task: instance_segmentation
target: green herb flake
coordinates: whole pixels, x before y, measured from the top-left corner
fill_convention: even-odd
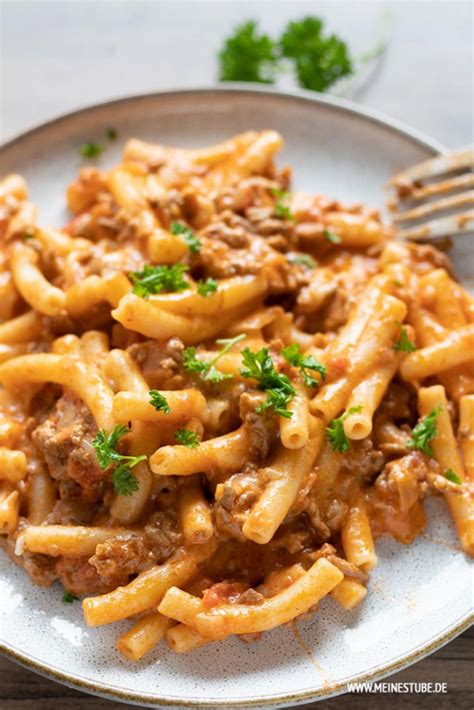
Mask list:
[[[164,292],[177,292],[189,288],[190,284],[182,275],[190,269],[186,264],[177,263],[171,266],[161,265],[157,266],[145,265],[141,272],[134,272],[130,274],[131,279],[133,283],[133,293],[145,299],[150,295],[157,294]]]
[[[271,191],[276,200],[274,207],[274,211],[276,216],[280,218],[285,219],[292,221],[295,221],[295,218],[291,211],[288,203],[291,198],[291,193],[278,189],[272,189]]]
[[[323,235],[326,240],[333,244],[339,244],[342,242],[342,238],[337,234],[331,230],[326,228],[325,228],[323,232]]]
[[[231,379],[233,375],[221,373],[215,366],[219,359],[228,352],[236,344],[246,337],[244,333],[233,338],[227,339],[219,339],[215,342],[223,347],[211,361],[205,361],[196,357],[196,348],[192,346],[185,349],[182,354],[184,369],[189,373],[199,375],[202,380],[207,382],[218,383],[224,380]]]
[[[80,155],[85,158],[96,158],[101,155],[104,150],[104,146],[98,143],[94,142],[87,142],[82,144],[79,150]]]
[[[412,431],[411,437],[407,444],[408,448],[422,451],[426,456],[433,457],[433,452],[430,443],[437,435],[437,425],[436,418],[443,408],[441,404],[440,406],[434,409],[426,416],[419,421]]]
[[[129,495],[138,489],[138,482],[130,470],[132,468],[142,461],[147,459],[145,455],[135,456],[129,456],[120,454],[117,450],[117,446],[119,442],[129,431],[128,427],[118,424],[110,434],[106,434],[105,429],[100,429],[92,442],[99,465],[104,470],[110,466],[118,464],[112,474],[112,483],[115,490],[119,495]]]
[[[289,379],[286,375],[277,371],[267,348],[263,348],[254,354],[248,347],[242,350],[242,362],[245,367],[239,371],[243,377],[257,380],[259,390],[268,392],[267,400],[258,407],[256,411],[261,412],[268,408],[272,408],[277,413],[289,419],[293,415],[287,408],[288,403],[292,400],[296,392]]]
[[[106,138],[110,141],[114,141],[116,140],[118,135],[117,130],[113,127],[108,127],[105,132]]]
[[[158,411],[162,411],[166,414],[169,414],[171,410],[165,396],[157,390],[150,390],[149,394],[150,398],[150,404]]]
[[[173,235],[182,235],[187,246],[192,253],[199,253],[201,249],[202,243],[196,236],[192,230],[186,225],[179,222],[172,222],[171,227],[171,231]]]
[[[198,434],[194,431],[185,428],[181,428],[176,431],[174,436],[178,443],[187,447],[193,449],[198,447],[200,442],[199,439]]]
[[[66,590],[63,595],[61,600],[63,603],[72,604],[74,601],[79,600],[79,597],[75,595],[71,592]]]
[[[408,353],[416,351],[416,346],[410,339],[406,327],[401,326],[399,339],[394,343],[393,348],[395,351],[399,351]]]
[[[327,433],[328,439],[334,451],[338,451],[344,453],[349,450],[350,444],[348,439],[345,433],[343,425],[346,419],[351,415],[362,411],[363,407],[361,405],[356,407],[351,407],[339,417],[332,420],[327,428]]]
[[[290,254],[287,258],[288,261],[293,264],[303,266],[312,269],[316,268],[317,264],[313,257],[308,254],[300,254],[294,255]]]
[[[285,360],[294,367],[299,368],[301,376],[305,384],[310,387],[318,387],[321,381],[325,380],[327,375],[327,369],[323,364],[316,361],[312,355],[306,356],[301,353],[299,345],[296,343],[293,344],[284,348],[281,353]],[[321,379],[320,381],[314,378],[307,370],[318,372]]]
[[[217,291],[218,283],[214,279],[209,277],[205,281],[201,280],[197,282],[197,290],[198,294],[204,297],[208,297]]]
[[[450,468],[448,468],[443,474],[446,479],[458,485],[462,485],[462,481],[458,475]]]

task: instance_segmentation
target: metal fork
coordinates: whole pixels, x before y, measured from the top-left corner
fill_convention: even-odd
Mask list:
[[[397,236],[402,239],[427,241],[443,237],[453,237],[474,231],[474,210],[467,209],[474,206],[474,151],[469,148],[436,157],[411,167],[394,175],[388,184],[396,193],[387,205],[393,213],[393,221]]]

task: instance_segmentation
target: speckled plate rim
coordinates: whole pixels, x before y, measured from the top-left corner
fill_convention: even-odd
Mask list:
[[[177,96],[215,94],[234,96],[244,94],[276,97],[285,100],[325,106],[387,128],[436,153],[443,153],[447,151],[444,145],[413,128],[380,112],[360,106],[354,102],[329,96],[316,95],[307,91],[277,91],[258,85],[236,83],[224,84],[216,86],[171,89],[123,97],[98,103],[55,117],[13,137],[1,146],[0,153],[20,143],[27,138],[89,112],[130,102]],[[31,655],[17,650],[9,644],[0,641],[0,654],[24,667],[48,678],[78,690],[109,699],[151,707],[198,708],[236,708],[235,702],[223,700],[211,701],[198,698],[186,700],[181,700],[175,696],[156,695],[128,690],[108,684],[95,682],[83,677],[59,671]],[[474,613],[468,611],[456,623],[441,631],[409,653],[372,671],[343,679],[319,690],[311,689],[295,693],[257,696],[250,700],[240,701],[238,707],[244,708],[298,704],[335,696],[346,692],[348,683],[374,681],[401,670],[439,649],[474,624]]]

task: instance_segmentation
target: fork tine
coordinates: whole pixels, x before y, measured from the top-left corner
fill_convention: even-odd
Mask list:
[[[390,180],[389,185],[396,187],[398,186],[403,187],[408,183],[440,175],[457,170],[472,168],[474,161],[474,153],[472,149],[468,149],[445,155],[441,155],[418,164],[396,174]]]
[[[470,211],[464,213],[443,217],[433,220],[418,226],[397,231],[396,236],[401,239],[418,240],[427,240],[459,234],[465,234],[474,231],[474,211]]]
[[[456,176],[450,179],[444,181],[428,184],[421,187],[411,186],[406,186],[406,195],[404,190],[402,194],[397,191],[396,197],[391,200],[391,204],[395,205],[404,200],[421,200],[430,197],[447,193],[464,188],[474,187],[474,174],[469,173]]]
[[[457,207],[474,206],[474,189],[470,191],[428,203],[418,207],[400,212],[392,217],[394,222],[403,222],[409,220],[416,220],[441,211]]]

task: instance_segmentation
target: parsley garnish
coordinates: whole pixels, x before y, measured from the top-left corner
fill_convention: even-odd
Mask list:
[[[443,474],[446,479],[458,485],[462,485],[462,481],[458,475],[450,468],[448,468]]]
[[[169,414],[171,410],[167,401],[164,395],[157,390],[150,390],[149,394],[150,396],[150,404],[158,411],[162,410],[165,414]]]
[[[395,351],[408,352],[413,352],[417,349],[415,344],[410,340],[406,327],[401,326],[399,339],[394,343],[393,348]]]
[[[146,459],[146,455],[134,456],[121,455],[116,449],[120,439],[128,433],[129,429],[124,425],[117,425],[110,434],[106,434],[105,429],[100,429],[92,442],[100,467],[104,470],[113,464],[119,464],[112,473],[112,483],[117,493],[121,495],[129,495],[138,489],[138,482],[130,469],[140,462]]]
[[[215,366],[219,359],[224,355],[237,343],[245,338],[245,334],[241,334],[231,339],[217,339],[216,343],[224,346],[211,361],[206,361],[196,358],[196,347],[189,347],[184,350],[182,354],[184,367],[187,372],[199,374],[202,380],[214,383],[218,383],[226,379],[231,379],[233,375],[221,373]]]
[[[342,242],[342,238],[334,232],[332,230],[325,228],[323,232],[323,235],[326,240],[334,244],[338,244]]]
[[[197,448],[199,445],[199,438],[196,432],[185,428],[181,428],[176,431],[174,436],[176,440],[181,444],[189,448]]]
[[[307,89],[322,92],[328,89],[336,80],[353,72],[352,63],[346,43],[333,34],[324,36],[323,31],[323,21],[314,17],[306,17],[298,21],[289,22],[280,40],[281,54],[294,61],[296,75],[299,85]]]
[[[61,601],[64,603],[72,604],[75,600],[79,600],[79,597],[75,595],[71,592],[66,590],[63,595]]]
[[[80,147],[79,151],[81,155],[86,158],[95,158],[99,156],[104,150],[104,146],[98,143],[94,142],[86,142]]]
[[[272,189],[271,191],[273,196],[277,198],[275,203],[274,210],[276,216],[281,218],[293,221],[296,219],[291,212],[288,202],[291,196],[289,192],[283,190],[277,189]]]
[[[442,411],[443,407],[441,405],[434,409],[425,417],[419,421],[412,431],[411,437],[407,444],[408,448],[419,450],[428,456],[432,457],[433,453],[429,442],[437,436],[437,432],[436,419],[439,413]]]
[[[173,235],[182,235],[187,246],[192,253],[199,253],[202,245],[200,240],[196,236],[192,230],[186,225],[179,222],[172,222],[171,227],[171,231]]]
[[[307,254],[298,254],[296,255],[288,255],[287,260],[292,264],[305,266],[312,269],[318,265],[311,255]]]
[[[344,422],[348,417],[350,415],[362,411],[363,407],[361,405],[356,407],[351,407],[339,417],[332,420],[327,428],[327,435],[334,451],[338,451],[342,453],[346,452],[349,448],[350,444],[343,427]]]
[[[236,27],[234,34],[227,38],[222,49],[219,54],[220,68],[220,81],[246,81],[262,83],[273,83],[277,57],[275,43],[268,35],[257,33],[257,23],[253,21],[248,21]]]
[[[130,274],[133,284],[133,293],[141,297],[146,299],[149,295],[164,292],[177,292],[189,288],[189,282],[183,278],[183,274],[188,270],[189,266],[179,263],[170,266],[162,265],[157,266],[145,265],[141,272],[134,272]]]
[[[300,351],[300,346],[296,343],[293,344],[284,348],[281,353],[285,360],[293,366],[299,368],[303,380],[307,386],[312,387],[319,386],[320,382],[309,374],[306,370],[312,370],[318,372],[323,382],[325,380],[327,373],[327,369],[323,364],[316,361],[312,355],[304,356]]]
[[[105,132],[106,136],[109,141],[113,141],[116,140],[118,134],[116,129],[112,127],[108,127]]]
[[[256,379],[258,382],[258,388],[268,393],[267,400],[257,407],[256,411],[261,412],[270,407],[277,413],[284,417],[289,418],[292,416],[292,412],[288,411],[287,405],[293,398],[296,393],[288,377],[284,374],[277,371],[267,348],[263,348],[254,354],[248,347],[242,350],[243,364],[246,369],[239,370],[243,377]]]
[[[197,284],[197,290],[198,294],[204,297],[207,297],[216,292],[218,287],[218,283],[212,278],[210,277],[205,280],[207,281],[200,280]]]

